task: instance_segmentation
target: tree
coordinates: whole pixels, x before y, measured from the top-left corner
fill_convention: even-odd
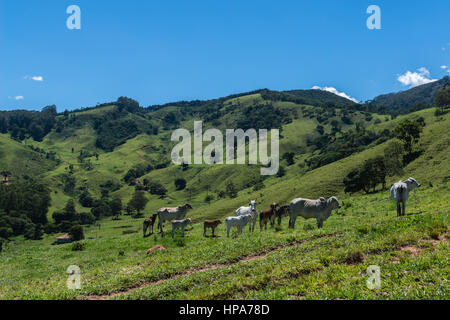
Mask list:
[[[175,179],[174,183],[176,187],[176,190],[183,190],[186,186],[187,183],[185,179],[181,178],[176,178],[178,179]]]
[[[118,218],[123,208],[121,199],[117,196],[116,195],[110,203],[110,206],[112,215]]]
[[[99,199],[101,200],[95,200],[93,204],[93,206],[91,210],[91,213],[98,219],[105,216],[110,216],[111,214],[111,209],[109,203],[103,199]]]
[[[71,227],[69,233],[71,236],[73,241],[79,241],[83,239],[84,239],[84,234],[83,227],[80,225],[75,225]]]
[[[349,174],[344,178],[343,182],[345,187],[344,191],[347,193],[353,193],[362,190],[369,194],[371,188],[374,192],[377,185],[381,183],[385,189],[386,168],[384,162],[384,157],[378,155],[378,157],[366,160],[361,168],[356,168],[349,172]]]
[[[362,182],[360,176],[360,170],[358,169],[353,169],[353,170],[349,172],[343,181],[345,187],[344,192],[347,193],[354,193],[360,191],[363,187]]]
[[[144,193],[144,191],[137,191],[139,190],[135,191],[133,198],[129,201],[128,206],[133,209],[137,211],[137,214],[140,215],[140,211],[144,209],[146,205],[149,200],[146,197]]]
[[[436,94],[435,99],[435,105],[440,109],[438,109],[440,114],[444,114],[446,109],[450,107],[450,83],[446,83]]]
[[[419,122],[413,120],[405,119],[395,128],[395,132],[397,136],[397,138],[403,142],[405,151],[410,154],[412,151],[412,146],[419,140],[421,132],[422,132],[423,128]]]
[[[121,111],[125,110],[129,112],[134,113],[138,111],[140,107],[138,102],[136,100],[126,97],[120,96],[122,97],[119,97],[116,103],[118,107],[119,111]]]
[[[331,124],[332,128],[332,132],[334,133],[342,131],[341,130],[341,126],[339,122],[340,121],[334,120],[332,120],[330,124]]]
[[[209,204],[210,204],[210,202],[215,198],[211,195],[207,195],[204,200],[206,202]]]
[[[316,131],[321,135],[325,134],[324,133],[324,127],[322,125],[318,125],[316,128]]]
[[[238,194],[238,193],[235,186],[232,181],[231,181],[227,183],[226,187],[226,191],[225,191],[227,195],[231,198],[236,198]]]
[[[166,194],[167,193],[167,189],[160,183],[155,181],[149,183],[149,190],[150,194],[160,195],[162,196]]]
[[[398,140],[394,140],[388,144],[384,151],[384,161],[386,169],[386,174],[389,176],[393,176],[401,173],[403,166],[403,161],[402,163],[403,155],[404,151],[403,146]]]
[[[292,152],[287,152],[283,154],[282,159],[285,159],[288,165],[289,166],[293,164],[294,164],[294,158],[295,154]]]
[[[73,199],[69,199],[65,206],[64,211],[66,219],[64,219],[69,221],[73,220],[76,216],[77,214],[76,211],[74,201]]]
[[[89,208],[92,207],[94,200],[90,194],[87,188],[85,188],[79,197],[79,201],[82,206],[85,207]]]
[[[279,169],[276,175],[278,177],[283,177],[286,173],[286,171],[284,167],[283,166],[279,166]]]
[[[36,224],[38,225],[31,225],[24,234],[25,239],[32,240],[41,240],[43,235],[43,229],[41,224]]]

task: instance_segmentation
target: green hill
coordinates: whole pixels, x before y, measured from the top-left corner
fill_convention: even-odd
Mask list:
[[[442,279],[449,273],[442,261],[448,251],[448,193],[450,174],[450,137],[447,132],[450,125],[450,113],[437,114],[430,108],[395,117],[359,110],[360,106],[337,96],[316,90],[278,92],[259,90],[254,92],[205,101],[181,102],[143,108],[134,100],[122,97],[117,102],[87,109],[61,113],[29,114],[23,111],[1,114],[6,121],[0,135],[0,172],[7,172],[12,179],[9,187],[0,186],[2,193],[28,185],[22,195],[19,191],[10,195],[26,198],[30,182],[44,184],[52,201],[47,213],[49,224],[39,226],[24,206],[0,209],[0,224],[11,224],[12,232],[0,225],[0,234],[7,234],[0,262],[0,298],[201,298],[365,298],[376,299],[385,291],[368,291],[360,275],[369,264],[379,264],[397,278],[400,267],[411,271],[404,281],[395,278],[388,280],[387,298],[449,298]],[[210,128],[280,128],[280,172],[274,176],[261,176],[258,165],[202,165],[174,166],[169,154],[176,143],[169,141],[173,130],[180,127],[193,131],[193,122],[203,120],[203,130]],[[312,221],[301,221],[295,231],[288,230],[286,219],[281,226],[262,232],[247,233],[227,239],[221,225],[218,239],[202,237],[202,220],[232,216],[237,208],[256,198],[259,211],[274,202],[285,204],[298,196],[310,198],[337,196],[344,207],[332,215],[320,231]],[[386,186],[412,175],[424,186],[414,192],[407,211],[411,214],[401,219],[395,218],[394,205],[380,182],[375,185],[376,191],[367,195],[360,191],[351,195],[344,192],[344,178],[354,169],[362,168],[367,160],[385,156],[385,150],[396,140],[398,126],[406,121],[420,124],[422,131],[412,150],[413,157],[403,159],[402,168],[384,178]],[[125,207],[138,189],[149,199],[141,213],[147,217],[162,206],[174,206],[189,202],[194,208],[189,214],[195,224],[184,239],[161,238],[158,233],[146,239],[141,236],[142,217],[132,210],[125,216]],[[70,198],[74,200],[77,217],[93,215],[95,220],[85,224],[84,251],[72,251],[72,245],[50,246],[55,236],[69,230],[71,223],[55,223],[53,215],[63,213]],[[66,269],[69,264],[81,265],[85,281],[82,291],[71,291],[65,288]],[[112,219],[111,202],[117,196],[123,201],[123,213],[119,220]],[[161,243],[167,250],[145,257],[146,249]],[[236,277],[234,271],[245,274],[254,269],[254,279]],[[410,246],[421,253],[416,256],[404,253]],[[184,179],[186,186],[180,189],[175,183],[175,179]],[[216,284],[213,290],[207,290],[208,278]],[[330,287],[322,287],[325,277]],[[139,287],[122,296],[115,295]],[[9,202],[0,197],[0,205]],[[38,234],[42,226],[46,233]],[[398,261],[398,267],[392,265],[392,261]],[[419,262],[423,267],[413,268]]]

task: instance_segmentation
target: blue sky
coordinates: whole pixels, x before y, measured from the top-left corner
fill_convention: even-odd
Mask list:
[[[360,0],[326,1],[208,0],[177,1],[143,0],[114,1],[98,0],[43,0],[39,1],[19,0],[0,0],[0,110],[20,109],[40,109],[46,105],[57,104],[58,111],[89,106],[115,100],[122,95],[134,98],[144,106],[181,100],[206,99],[262,88],[278,90],[321,88],[333,88],[359,101],[369,100],[379,94],[407,89],[412,86],[449,75],[450,57],[450,2],[446,0],[420,1],[364,1]],[[381,8],[381,30],[370,30],[366,27],[367,7],[373,3]],[[68,30],[66,7],[77,4],[81,10],[81,30]]]

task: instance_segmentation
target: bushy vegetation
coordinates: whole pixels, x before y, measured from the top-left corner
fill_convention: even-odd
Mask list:
[[[33,179],[21,179],[12,185],[8,186],[0,184],[0,238],[7,239],[12,236],[24,235],[29,239],[40,239],[43,226],[48,223],[47,214],[51,202],[50,191],[45,185]]]
[[[37,141],[41,141],[51,130],[55,126],[57,112],[55,105],[44,107],[41,112],[21,110],[9,111],[0,111],[0,133],[10,133],[12,138],[20,140],[23,140],[30,137]]]

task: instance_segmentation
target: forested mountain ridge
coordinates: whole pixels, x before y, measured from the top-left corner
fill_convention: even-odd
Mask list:
[[[450,82],[449,76],[446,76],[441,79],[427,84],[421,85],[401,92],[380,95],[365,104],[369,110],[378,110],[386,112],[391,112],[399,114],[404,114],[410,112],[416,111],[434,106],[434,99],[437,93],[442,87],[444,85]]]

